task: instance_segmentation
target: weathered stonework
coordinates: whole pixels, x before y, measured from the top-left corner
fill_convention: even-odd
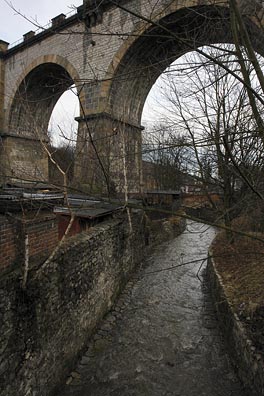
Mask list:
[[[4,117],[4,107],[5,89],[5,65],[4,61],[0,56],[0,133],[3,129]],[[8,43],[2,40],[0,40],[0,54],[4,54],[6,51],[8,47]]]
[[[79,130],[77,143],[77,147],[81,148],[75,157],[75,176],[82,188],[85,183],[88,187],[88,191],[105,192],[106,176],[110,174],[111,176],[108,187],[111,193],[119,192],[123,192],[125,184],[124,175],[124,168],[126,168],[128,189],[131,193],[136,193],[140,191],[142,186],[141,173],[142,175],[141,162],[141,132],[142,128],[116,120],[111,117],[106,113],[101,113],[79,118]],[[93,145],[91,143],[90,136],[94,137]],[[86,159],[89,158],[89,163]]]
[[[223,332],[228,350],[235,368],[240,379],[245,386],[250,389],[250,395],[255,396],[264,395],[264,362],[263,355],[257,353],[251,341],[247,336],[245,328],[234,310],[225,292],[225,286],[221,277],[221,276],[217,270],[210,251],[209,252],[207,272],[209,284],[214,302],[216,311],[219,321],[220,326]]]
[[[185,221],[183,218],[175,217],[170,218],[152,221],[148,220],[146,224],[147,228],[148,241],[147,241],[150,246],[156,245],[164,242],[181,233],[185,230]]]
[[[146,231],[145,217],[139,212],[132,215],[132,234],[126,217],[113,220],[95,227],[75,237],[69,238],[49,264],[44,267],[30,272],[26,289],[21,289],[21,278],[23,274],[23,263],[0,277],[0,357],[1,396],[51,396],[56,389],[64,380],[69,373],[84,344],[95,329],[97,324],[111,306],[137,264],[143,259],[147,249],[146,244],[151,239]],[[180,233],[184,224],[182,220],[167,230],[166,237],[170,238]],[[162,227],[158,227],[158,232],[162,232]]]
[[[101,2],[99,7],[94,7],[95,2],[84,1],[84,6],[79,7],[76,14],[68,18],[62,15],[54,18],[50,28],[36,35],[31,32],[24,35],[24,42],[0,53],[0,66],[1,78],[4,85],[4,120],[0,133],[19,135],[21,139],[26,136],[37,137],[45,135],[51,113],[59,96],[74,83],[80,95],[81,108],[80,117],[88,119],[88,127],[93,129],[93,140],[101,135],[101,127],[94,124],[93,117],[105,114],[111,122],[105,121],[108,136],[111,136],[111,124],[119,122],[124,132],[126,142],[134,138],[140,144],[138,134],[131,132],[131,128],[140,131],[141,116],[145,100],[151,87],[162,72],[170,63],[185,52],[206,44],[232,41],[228,19],[228,2],[209,1],[191,0],[178,1],[158,0],[134,0],[119,2],[120,8],[108,1]],[[256,21],[251,14],[257,11],[262,22],[261,9],[254,7],[247,7],[246,15],[253,20],[251,32],[255,49],[264,54],[262,30],[257,28]],[[128,178],[131,182],[131,190],[140,190],[141,153],[136,151],[129,157],[136,166],[128,170]],[[118,162],[117,168],[113,165],[109,167],[108,179],[119,191],[124,188],[120,175]],[[105,145],[111,148],[110,155],[107,151],[101,155],[109,160],[123,150],[119,138],[112,145],[112,137]],[[78,136],[77,152],[82,153],[85,158],[85,167],[90,160],[86,155],[87,149]],[[75,165],[77,178],[82,173],[80,161]],[[83,134],[85,124],[80,121],[80,135]],[[88,171],[87,184],[92,179]],[[165,34],[161,25],[169,29]],[[42,173],[43,177],[47,173],[45,168]],[[244,1],[240,9],[245,10]],[[17,170],[20,178],[22,173]],[[105,184],[102,178],[100,183]]]
[[[37,181],[39,180],[48,181],[48,158],[40,141],[36,139],[24,138],[13,136],[7,136],[3,135],[0,138],[0,182],[10,181],[18,179],[28,181]]]

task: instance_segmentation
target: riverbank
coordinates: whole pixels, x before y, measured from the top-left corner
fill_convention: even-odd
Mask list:
[[[254,236],[260,238],[262,235],[252,234],[252,237],[236,237],[235,241],[231,244],[227,241],[224,233],[220,233],[215,239],[210,250],[210,257],[208,261],[208,268],[209,282],[220,324],[235,367],[241,380],[246,386],[251,388],[251,393],[257,395],[264,395],[264,361],[263,356],[264,350],[264,346],[263,342],[264,338],[263,328],[264,324],[264,270],[263,265],[264,245],[261,241],[254,239]]]
[[[152,254],[139,268],[108,315],[102,321],[95,334],[87,345],[87,349],[57,396],[78,396],[82,395],[99,396],[200,396],[246,396],[232,369],[219,331],[207,285],[203,280],[201,265],[206,260],[208,248],[215,234],[215,230],[211,227],[189,221],[186,230],[175,239],[152,249]]]

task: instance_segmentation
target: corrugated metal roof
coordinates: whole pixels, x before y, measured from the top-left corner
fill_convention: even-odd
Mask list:
[[[7,183],[4,188],[7,189],[13,190],[16,189],[24,190],[22,191],[29,190],[43,190],[54,191],[58,191],[61,189],[50,184],[48,184],[44,182],[38,181],[39,182],[31,181],[33,182],[27,181],[28,182],[20,181],[12,181],[14,182]]]
[[[113,203],[102,201],[90,196],[73,194],[68,195],[68,202],[71,209],[65,206],[64,195],[62,192],[46,190],[29,190],[18,187],[4,188],[0,191],[0,212],[4,213],[7,211],[21,211],[22,207],[33,209],[44,208],[50,207],[51,211],[54,207],[54,213],[68,215],[72,212],[73,210],[76,216],[86,218],[94,218],[104,216],[122,208],[122,204],[117,201]]]
[[[169,195],[180,195],[181,193],[180,191],[174,190],[153,190],[151,191],[146,191],[146,194],[152,194]]]
[[[60,193],[49,193],[51,192],[43,193],[29,193],[23,192],[22,197],[26,199],[35,200],[41,200],[62,199],[64,198],[64,194]]]
[[[23,209],[37,210],[40,208],[46,209],[47,208],[52,209],[54,205],[63,204],[64,195],[61,193],[49,191],[40,191],[42,192],[34,191],[28,191],[21,188],[4,188],[0,190],[0,213],[13,212],[19,212]]]
[[[81,198],[75,198],[69,197],[68,200],[71,206],[83,207],[84,206],[92,206],[96,205],[101,202],[98,200],[94,200]]]
[[[72,212],[77,217],[93,219],[99,217],[105,216],[114,212],[119,209],[121,209],[116,207],[107,209],[105,208],[96,207],[92,208],[75,208],[59,207],[55,207],[54,209],[54,213],[64,215],[70,216]]]

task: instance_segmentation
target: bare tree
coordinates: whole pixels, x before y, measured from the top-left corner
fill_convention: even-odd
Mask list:
[[[184,136],[184,141],[180,142],[182,147],[188,147],[188,167],[185,160],[184,167],[194,174],[198,172],[204,182],[204,189],[210,183],[221,187],[225,192],[225,205],[227,214],[234,204],[233,199],[238,179],[261,199],[261,194],[256,185],[259,175],[252,179],[252,174],[246,169],[254,169],[254,176],[261,167],[261,144],[258,138],[263,141],[263,126],[261,111],[264,103],[263,96],[263,75],[259,61],[254,52],[250,34],[251,25],[245,22],[248,15],[259,17],[259,2],[251,2],[250,10],[242,4],[238,6],[237,0],[230,0],[231,19],[228,14],[222,14],[228,24],[231,20],[233,39],[236,48],[224,47],[214,51],[215,46],[209,51],[204,47],[199,47],[200,40],[198,36],[184,38],[167,25],[152,18],[155,10],[153,8],[147,17],[115,1],[110,2],[138,20],[151,25],[162,41],[181,43],[185,52],[198,46],[197,53],[202,59],[190,60],[189,66],[181,69],[181,80],[177,87],[178,91],[171,103],[179,107],[181,114],[181,121],[175,127],[175,120],[169,120],[169,128],[177,131],[177,135]],[[110,157],[109,152],[117,128],[115,124],[100,136],[93,137],[93,125],[87,123],[83,136],[79,135],[78,139],[83,139],[83,146],[89,146],[87,153],[93,153],[96,162],[100,165],[95,167],[98,172],[98,179],[103,179],[108,191],[108,195],[112,195],[114,183],[110,176],[112,164],[117,163],[128,166],[130,155],[129,150],[121,150]],[[175,137],[171,134],[160,142],[148,150],[150,156],[151,150],[156,161],[158,151],[162,154],[162,161],[166,163],[167,169],[181,168],[179,156],[169,148],[170,144],[175,148],[179,142],[179,137]],[[193,84],[192,91],[189,95],[196,96],[196,107],[200,106],[198,114],[192,99],[186,93],[189,89],[188,80]],[[169,54],[163,63],[151,64],[150,67],[159,70],[170,61]],[[120,35],[123,40],[130,34],[107,31],[108,36]],[[168,186],[170,181],[163,176],[163,180],[159,185]],[[129,81],[131,77],[128,72],[120,77]],[[179,87],[187,86],[185,94],[179,93]],[[190,75],[190,70],[196,72],[196,81]],[[79,93],[86,82],[80,82]],[[193,150],[193,160],[189,154]],[[240,89],[239,95],[233,93]],[[226,88],[221,91],[221,84]],[[95,12],[98,4],[94,4]],[[199,116],[199,112],[203,112],[203,116]],[[175,176],[171,175],[167,177],[171,179]],[[86,31],[80,34],[90,34]],[[227,61],[227,55],[232,57]],[[249,154],[254,150],[254,155]],[[206,17],[211,18],[209,13]],[[231,222],[226,218],[227,223]]]
[[[163,80],[162,93],[166,100],[165,104],[164,121],[168,127],[176,130],[185,137],[185,145],[192,149],[194,159],[192,173],[198,172],[206,191],[210,186],[215,187],[223,193],[223,214],[226,226],[230,227],[232,218],[237,212],[237,199],[238,191],[242,191],[242,186],[248,188],[243,190],[256,195],[262,200],[262,195],[259,188],[261,174],[263,167],[263,144],[261,136],[258,132],[258,123],[254,115],[246,87],[217,64],[196,53],[189,53],[181,63],[181,67],[177,69],[176,65],[172,65],[172,70],[168,69]],[[210,52],[210,57],[219,59],[233,70],[239,70],[239,63],[233,51],[233,47],[222,47],[216,48],[207,47],[202,50]],[[250,61],[244,64],[247,68],[248,77],[257,92],[261,90]],[[260,115],[262,106],[258,103],[258,111]],[[185,76],[181,75],[184,63]]]
[[[155,181],[156,188],[162,190],[179,190],[183,184],[184,175],[190,167],[191,156],[191,152],[188,147],[186,138],[178,133],[176,125],[171,126],[164,122],[148,128],[143,133],[143,148],[142,152],[143,158],[143,169],[152,166],[151,174]]]

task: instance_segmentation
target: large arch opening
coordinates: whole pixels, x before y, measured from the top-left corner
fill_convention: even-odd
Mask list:
[[[75,85],[72,85],[61,95],[54,107],[49,121],[48,130],[51,145],[54,147],[59,147],[68,146],[75,147],[77,141],[78,123],[74,118],[79,117],[80,113],[80,106],[79,102],[77,89]]]
[[[135,27],[135,33],[120,49],[113,60],[108,72],[111,77],[111,83],[107,82],[108,86],[108,112],[123,125],[127,125],[127,162],[127,166],[134,170],[133,166],[138,160],[136,156],[140,156],[138,130],[141,126],[142,112],[148,94],[157,79],[170,64],[184,54],[208,45],[214,46],[220,43],[233,43],[234,39],[232,34],[230,12],[227,6],[203,5],[192,7],[184,7],[152,24],[148,24],[144,31],[140,17],[138,31]],[[249,36],[255,51],[263,54],[263,31],[250,19],[250,15],[243,15],[245,25],[248,29]],[[132,139],[136,144],[135,158],[132,158],[130,146],[133,145]],[[136,180],[135,172],[130,176]],[[103,85],[102,93],[107,86]]]
[[[45,63],[38,66],[29,72],[20,84],[15,95],[11,108],[9,119],[9,131],[13,134],[37,139],[41,138],[47,140],[47,136],[48,126],[53,109],[60,97],[74,82],[72,78],[66,70],[60,65],[53,63]]]
[[[228,178],[233,180],[232,190],[238,190],[243,183],[243,178],[254,180],[255,187],[260,183],[263,164],[263,140],[258,132],[258,123],[253,112],[246,87],[233,75],[226,72],[222,67],[194,51],[187,53],[172,63],[158,79],[151,89],[144,106],[142,122],[145,127],[143,134],[143,165],[152,166],[151,182],[156,189],[188,190],[188,186],[194,190],[197,181],[197,190],[201,189],[200,181],[204,180],[206,188],[221,191],[224,186],[222,178],[228,174]],[[243,77],[240,71],[234,45],[228,44],[203,47],[202,51],[225,64],[231,72],[236,72],[238,77]],[[259,81],[249,60],[245,64],[252,89],[258,95],[261,91]],[[256,54],[259,66],[264,70],[264,58]],[[257,112],[263,114],[263,103],[256,101]],[[184,178],[184,174],[191,177]],[[225,148],[225,142],[229,147]],[[243,174],[239,175],[239,169]]]
[[[154,95],[159,96],[157,106],[153,108],[154,101],[143,101],[146,108],[143,120],[149,123],[143,148],[143,174],[145,191],[174,191],[181,190],[185,193],[186,203],[190,205],[203,205],[214,206],[227,226],[231,225],[234,219],[241,215],[243,221],[247,221],[248,226],[257,227],[256,217],[261,217],[264,208],[262,202],[263,191],[262,178],[264,163],[263,153],[264,147],[260,129],[261,121],[257,120],[249,98],[247,89],[243,83],[243,76],[237,50],[234,44],[225,44],[232,41],[229,36],[223,37],[222,44],[216,41],[206,46],[198,47],[198,53],[187,51],[166,69],[163,82],[159,81],[159,90],[153,84],[151,90]],[[263,97],[263,90],[245,48],[241,47],[241,54],[245,64],[253,93]],[[257,99],[257,112],[262,115],[264,103]],[[260,68],[264,69],[263,57],[256,53]],[[263,48],[259,47],[259,42],[253,41],[254,47],[263,55]],[[141,117],[138,113],[134,122],[139,122]],[[210,55],[202,58],[200,52]],[[238,81],[230,72],[242,79]],[[254,205],[256,214],[251,213]],[[219,65],[213,60],[219,59]],[[222,63],[227,69],[221,68]],[[161,96],[160,89],[164,90]]]
[[[68,182],[72,183],[74,176],[74,164],[78,130],[78,123],[75,118],[79,116],[80,112],[80,106],[77,89],[75,85],[72,85],[61,95],[53,109],[48,126],[49,150],[56,165],[51,160],[49,163],[49,181],[54,184],[58,185],[63,184],[62,176],[58,169],[59,164],[60,169],[66,172]]]
[[[204,5],[189,8],[185,7],[159,21],[157,25],[154,24],[138,37],[128,49],[125,53],[114,72],[109,97],[109,102],[110,112],[117,118],[139,126],[141,122],[142,113],[145,101],[150,90],[157,79],[170,64],[185,53],[206,45],[211,45],[219,43],[233,43],[230,22],[230,14],[229,9],[225,7]],[[263,48],[263,32],[249,19],[245,19],[250,35],[255,50],[264,53]],[[116,57],[118,61],[119,53]]]
[[[55,182],[60,183],[62,178],[57,166],[53,166],[55,160],[63,169],[72,174],[68,169],[73,169],[74,147],[74,140],[77,134],[77,128],[74,124],[74,120],[69,118],[69,108],[73,108],[72,117],[79,114],[79,98],[76,86],[78,80],[78,75],[74,68],[62,58],[58,56],[47,56],[36,59],[29,67],[21,78],[14,96],[10,104],[8,115],[8,134],[5,141],[11,148],[8,155],[7,162],[9,168],[6,172],[14,178],[30,180],[51,180],[55,171]],[[58,118],[58,113],[54,124],[53,111],[60,112],[66,105],[66,112]],[[63,146],[62,153],[57,154],[57,146]],[[64,156],[70,156],[70,163],[65,163]],[[65,99],[70,93],[75,101]],[[51,175],[51,168],[54,169]]]

